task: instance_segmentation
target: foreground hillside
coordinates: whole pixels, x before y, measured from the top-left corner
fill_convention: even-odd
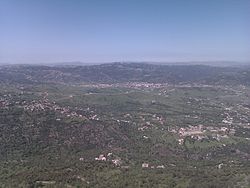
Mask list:
[[[131,187],[205,187],[250,187],[250,93],[248,69],[234,68],[219,68],[203,66],[165,66],[141,64],[108,64],[104,65],[77,67],[14,66],[4,66],[0,68],[0,187]]]

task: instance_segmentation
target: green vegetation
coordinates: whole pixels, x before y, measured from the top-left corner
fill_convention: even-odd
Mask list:
[[[250,105],[249,101],[250,91],[249,84],[235,85],[235,82],[225,85],[220,85],[218,80],[209,85],[194,81],[192,84],[171,82],[165,85],[162,81],[156,84],[156,79],[164,78],[158,66],[148,65],[112,65],[87,67],[52,67],[25,67],[16,67],[11,70],[7,67],[0,69],[0,78],[7,78],[12,74],[12,80],[7,81],[3,79],[0,88],[0,187],[150,187],[166,187],[185,188],[202,187],[206,188],[215,187],[250,187]],[[79,81],[69,81],[64,78],[57,79],[56,75],[50,77],[51,81],[44,77],[50,70],[77,73],[83,77],[72,76]],[[147,73],[147,80],[155,78],[151,83],[139,82],[138,78],[133,77],[127,78],[131,73],[139,70]],[[96,79],[104,71],[106,76],[108,69],[112,73],[118,71],[105,85]],[[183,72],[182,68],[171,67],[171,71],[178,75]],[[82,74],[87,70],[96,74],[91,76]],[[220,68],[218,72],[229,72],[228,68]],[[198,80],[199,75],[193,76],[190,80]],[[212,68],[213,75],[219,73]],[[46,74],[36,74],[39,70]],[[26,75],[31,75],[29,82]],[[148,73],[151,67],[152,74]],[[198,66],[198,70],[204,69]],[[16,73],[20,78],[16,79]],[[192,67],[189,71],[196,68]]]

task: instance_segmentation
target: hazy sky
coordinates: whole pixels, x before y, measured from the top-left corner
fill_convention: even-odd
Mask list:
[[[77,61],[88,62],[133,61],[200,61],[219,60],[246,61],[250,60],[250,0],[0,0],[0,62],[8,63],[31,63]]]

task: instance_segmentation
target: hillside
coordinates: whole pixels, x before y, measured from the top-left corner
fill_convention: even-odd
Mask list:
[[[125,64],[118,63],[90,66],[32,66],[28,65],[10,66],[1,66],[0,74],[0,187],[114,187],[167,187],[186,188],[201,187],[205,188],[218,187],[249,187],[250,183],[250,114],[250,93],[248,69],[200,66],[171,66],[140,64]]]
[[[111,83],[134,82],[164,83],[176,84],[183,83],[221,84],[245,84],[249,85],[250,81],[250,68],[220,67],[213,67],[202,65],[180,65],[176,66],[164,65],[158,65],[126,63],[115,63],[111,64],[107,64],[84,66],[43,66],[21,65],[12,65],[0,67],[0,77],[2,82],[43,83],[49,83],[53,82],[60,83],[80,83],[84,82],[93,83]]]

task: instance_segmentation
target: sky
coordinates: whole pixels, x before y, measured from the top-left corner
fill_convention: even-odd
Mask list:
[[[181,61],[250,61],[250,0],[0,0],[0,63],[42,63],[71,62],[75,61],[89,63],[127,61],[168,62]]]

